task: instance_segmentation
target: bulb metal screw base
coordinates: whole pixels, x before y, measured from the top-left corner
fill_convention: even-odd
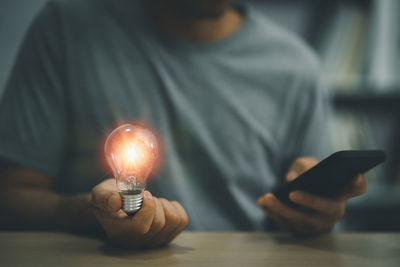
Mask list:
[[[143,200],[143,193],[138,193],[140,194],[121,194],[122,202],[122,210],[126,212],[128,214],[134,214],[139,210],[141,209]]]

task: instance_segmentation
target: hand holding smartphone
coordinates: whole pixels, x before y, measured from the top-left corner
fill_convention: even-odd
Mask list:
[[[289,199],[289,195],[291,191],[300,190],[312,194],[320,196],[333,198],[337,196],[345,187],[356,174],[363,174],[386,160],[386,153],[382,150],[347,150],[337,152],[331,155],[312,168],[302,174],[294,180],[276,189],[273,193],[280,201],[287,205],[294,206],[298,206]]]

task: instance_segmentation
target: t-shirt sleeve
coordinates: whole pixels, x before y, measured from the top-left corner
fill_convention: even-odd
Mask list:
[[[318,79],[318,74],[314,73],[311,75],[307,74],[297,96],[294,105],[293,116],[290,120],[289,132],[285,148],[285,155],[280,172],[283,178],[289,168],[296,158],[303,157],[314,157],[321,161],[333,152],[333,148],[331,135],[332,125],[332,113],[330,97],[327,91]]]
[[[331,102],[329,96],[326,90],[316,78],[310,82],[310,87],[304,97],[301,104],[301,116],[298,120],[299,124],[297,133],[298,137],[298,143],[294,147],[293,155],[296,157],[307,156],[311,156],[321,160],[325,158],[331,154],[333,149],[332,145],[331,126],[332,121]]]
[[[61,26],[55,5],[51,2],[46,5],[32,24],[26,35],[18,55],[0,103],[0,159],[37,170],[51,176],[56,176],[64,156],[67,134],[66,123],[67,119],[65,89],[65,77],[61,31]]]

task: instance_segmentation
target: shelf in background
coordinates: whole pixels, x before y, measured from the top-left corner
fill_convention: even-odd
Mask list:
[[[333,97],[333,102],[336,108],[354,109],[375,109],[386,110],[391,111],[399,109],[400,111],[400,90],[392,90],[389,92],[376,92],[365,90],[366,91],[346,92],[341,92],[335,93]]]
[[[338,231],[345,231],[358,232],[373,231],[385,232],[392,231],[400,231],[400,214],[397,212],[393,212],[400,210],[400,186],[376,185],[368,186],[367,192],[361,196],[349,200],[346,210],[346,215]]]

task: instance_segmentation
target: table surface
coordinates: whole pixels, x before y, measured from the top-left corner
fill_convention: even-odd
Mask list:
[[[400,233],[334,233],[312,238],[297,238],[288,234],[278,233],[252,233],[184,232],[167,247],[158,249],[141,251],[127,251],[108,246],[100,240],[69,234],[41,232],[0,232],[0,266],[108,266],[112,267],[125,266],[255,266],[364,266],[376,266],[380,267],[389,266],[400,267]]]

